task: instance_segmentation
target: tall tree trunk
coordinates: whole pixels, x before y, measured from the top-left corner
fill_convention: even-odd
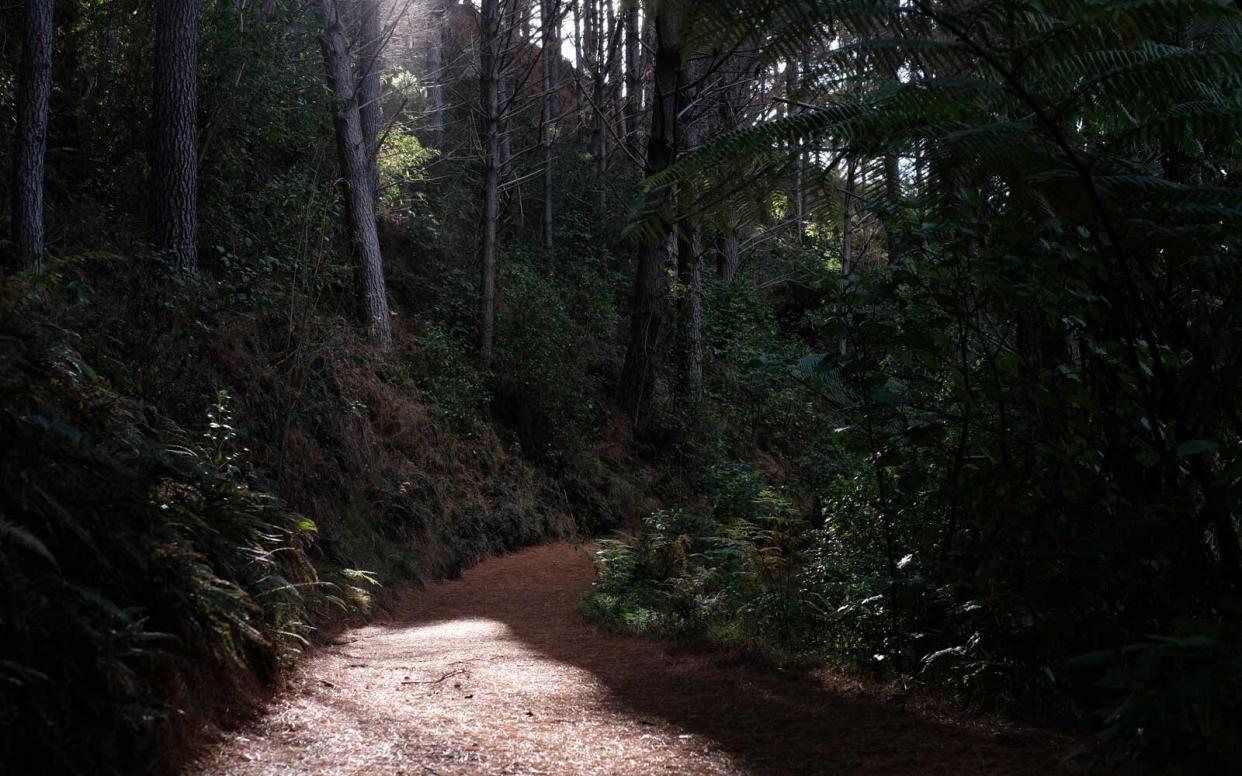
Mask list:
[[[688,204],[683,193],[678,196],[679,223],[677,229],[677,274],[679,287],[678,304],[679,342],[681,355],[679,382],[679,399],[688,405],[697,401],[702,381],[702,316],[701,237],[695,224],[685,216]],[[677,126],[677,148],[688,152],[699,143],[702,119],[693,109],[685,110]],[[706,67],[701,60],[692,60],[685,68],[684,80],[690,83],[681,89],[681,97],[689,105],[694,106],[698,92],[697,84]]]
[[[889,262],[894,266],[899,266],[904,262],[906,253],[910,245],[910,233],[901,214],[903,196],[898,155],[890,153],[883,158],[883,174],[888,208],[892,210],[893,216],[888,219],[885,225],[888,234]]]
[[[27,0],[24,19],[22,56],[18,88],[14,186],[12,206],[12,235],[22,265],[41,272],[46,249],[44,227],[44,169],[50,93],[53,35],[53,0]]]
[[[720,237],[718,247],[719,255],[718,276],[726,283],[731,283],[734,279],[740,266],[739,224],[733,219],[724,234]]]
[[[805,242],[806,233],[805,222],[804,172],[805,160],[804,152],[799,141],[793,139],[793,167],[791,185],[789,192],[790,203],[788,215],[793,221],[795,237],[800,244]],[[786,65],[786,94],[787,100],[786,109],[789,114],[801,113],[802,109],[796,106],[801,86],[800,82],[799,63],[791,58]]]
[[[500,74],[497,80],[497,112],[498,154],[499,180],[507,182],[513,178],[511,136],[509,132],[509,111],[513,97],[512,90],[511,75],[506,72]]]
[[[605,18],[604,7],[609,0],[594,0],[595,4],[594,12],[593,65],[591,70],[592,86],[592,116],[591,145],[598,184],[598,207],[601,223],[606,219],[607,211],[607,153],[605,132],[606,110],[605,81],[607,64],[605,51],[608,32],[605,26]]]
[[[168,256],[176,269],[183,272],[196,272],[198,268],[197,241],[197,176],[198,44],[199,0],[158,0],[156,8],[156,56],[155,89],[156,145],[153,188],[158,248]]]
[[[335,0],[319,0],[325,30],[322,46],[328,83],[335,96],[333,113],[346,207],[347,222],[355,266],[355,277],[361,311],[370,339],[381,346],[388,346],[392,341],[391,318],[387,301],[382,260],[377,231],[373,192],[360,113],[358,88],[350,63],[347,42],[336,7]]]
[[[579,122],[583,103],[583,91],[581,85],[581,74],[585,72],[584,51],[582,32],[582,20],[581,3],[577,0],[568,0],[573,14],[573,40],[575,56],[574,68],[577,73],[573,80],[576,110],[579,114]],[[575,129],[580,129],[580,123]]]
[[[847,163],[847,173],[844,197],[844,209],[842,225],[841,255],[842,271],[842,276],[849,276],[854,270],[853,241],[853,227],[854,197],[856,182],[856,161],[851,157]],[[847,336],[842,336],[839,342],[839,352],[843,355],[847,354],[848,345]]]
[[[639,74],[639,88],[641,95],[641,103],[645,112],[653,109],[655,97],[654,61],[655,53],[655,27],[654,20],[651,16],[650,3],[648,1],[646,15],[641,33],[643,42],[640,53]]]
[[[426,57],[426,81],[427,109],[426,126],[432,137],[432,145],[439,148],[443,142],[443,37],[445,13],[444,0],[431,0],[429,15],[428,45]]]
[[[690,403],[696,402],[701,390],[703,350],[702,329],[702,295],[701,240],[698,230],[687,220],[683,220],[678,229],[677,264],[678,282],[680,286],[679,305],[680,343],[681,349],[680,400]]]
[[[625,104],[624,108],[625,126],[625,139],[631,155],[635,159],[641,158],[641,138],[639,126],[642,105],[641,84],[641,71],[640,4],[639,0],[627,0],[624,12],[625,38]]]
[[[384,44],[384,33],[378,0],[360,0],[360,21],[358,55],[359,91],[359,111],[366,150],[368,173],[371,181],[373,195],[377,196],[379,188],[378,161],[380,134],[383,121],[382,110],[382,56]]]
[[[541,9],[543,86],[544,96],[540,138],[543,149],[544,179],[543,202],[543,243],[545,250],[551,251],[554,247],[554,206],[553,147],[554,125],[559,109],[560,38],[559,33],[559,0],[543,0]]]
[[[481,262],[481,281],[479,347],[480,361],[484,369],[490,368],[493,356],[495,312],[495,280],[497,245],[498,189],[500,147],[498,105],[498,75],[497,71],[499,26],[498,0],[482,0],[480,20],[480,87],[484,156]]]
[[[664,274],[668,240],[668,235],[651,241],[640,251],[636,278],[631,303],[631,316],[628,348],[620,380],[620,398],[638,425],[651,401],[657,350],[661,339],[666,300]],[[666,169],[675,161],[676,152],[679,93],[683,81],[682,62],[676,18],[661,4],[656,12],[654,21],[655,57],[651,128],[647,146],[646,174],[651,175]]]

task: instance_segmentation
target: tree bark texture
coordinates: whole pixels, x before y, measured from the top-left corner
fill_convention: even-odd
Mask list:
[[[183,272],[196,272],[198,268],[197,239],[198,152],[197,148],[199,0],[158,0],[156,8],[156,50],[155,97],[156,141],[153,190],[158,248],[166,254],[176,269]]]
[[[793,222],[795,236],[800,244],[805,242],[806,234],[805,202],[804,181],[805,153],[799,141],[794,138],[793,146],[792,172],[788,216]],[[798,62],[792,59],[786,63],[786,78],[787,110],[789,114],[801,113],[803,109],[795,106],[794,102],[798,100],[801,88]]]
[[[724,283],[731,283],[734,279],[740,266],[739,226],[735,223],[731,223],[725,233],[719,238],[718,245],[719,258],[718,275]]]
[[[428,47],[426,57],[426,88],[427,110],[426,125],[429,132],[433,133],[433,146],[440,147],[443,142],[443,35],[445,15],[444,0],[431,0],[429,15]]]
[[[23,28],[23,43],[17,102],[17,129],[14,159],[14,185],[12,205],[12,236],[22,265],[37,272],[42,270],[44,255],[46,251],[44,221],[44,187],[46,142],[50,96],[53,35],[53,0],[27,0]]]
[[[853,240],[853,226],[854,198],[856,183],[856,161],[851,157],[847,163],[847,172],[844,199],[844,210],[842,224],[841,256],[842,276],[848,276],[854,271]],[[844,356],[848,350],[848,341],[846,336],[841,336],[839,343],[839,352]]]
[[[554,199],[553,150],[554,126],[559,110],[559,73],[560,69],[559,0],[542,0],[541,13],[542,35],[543,114],[541,125],[541,139],[544,169],[543,210],[543,247],[550,252],[554,247]]]
[[[328,83],[335,96],[333,113],[346,207],[347,222],[355,266],[355,276],[361,312],[370,337],[377,345],[386,346],[392,341],[391,319],[387,301],[382,259],[377,232],[373,193],[358,101],[358,90],[350,62],[347,42],[334,0],[319,0],[325,29],[322,45]]]
[[[679,344],[681,351],[678,399],[687,404],[697,401],[702,383],[702,306],[701,235],[693,222],[685,216],[687,202],[684,195],[678,197],[677,255]],[[699,144],[701,118],[696,116],[693,109],[687,109],[676,126],[676,148],[680,151],[688,151]],[[682,80],[690,82],[679,90],[680,98],[693,107],[698,91],[696,86],[705,67],[703,61],[695,60],[683,67],[684,73]]]
[[[639,126],[642,107],[641,78],[641,57],[642,43],[640,35],[640,15],[639,0],[628,0],[624,13],[625,37],[625,102],[624,106],[625,138],[632,157],[636,159],[641,159],[641,135]]]
[[[678,231],[678,281],[680,288],[679,303],[680,343],[681,349],[680,400],[689,403],[697,401],[702,385],[703,342],[702,335],[702,291],[701,240],[699,232],[687,221],[682,221]]]
[[[360,0],[360,20],[358,54],[359,92],[358,99],[360,116],[366,151],[368,174],[371,181],[373,196],[377,195],[379,188],[378,163],[379,145],[383,121],[382,108],[382,58],[384,43],[384,34],[378,0]]]

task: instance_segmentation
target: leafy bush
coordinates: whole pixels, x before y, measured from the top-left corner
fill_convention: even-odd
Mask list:
[[[486,405],[487,397],[485,388],[464,347],[444,329],[432,324],[418,336],[418,353],[411,366],[416,382],[438,412],[461,428],[467,428],[478,421]]]
[[[703,634],[729,644],[770,644],[787,651],[807,647],[818,608],[815,597],[802,581],[810,528],[804,519],[796,516],[784,494],[764,483],[760,474],[747,467],[734,466],[714,470],[711,475],[721,486],[721,496],[709,513],[674,509],[654,513],[644,518],[640,531],[633,537],[603,541],[596,557],[599,579],[583,601],[588,616],[641,632],[662,635]]]
[[[579,461],[603,414],[603,387],[594,376],[608,357],[608,337],[616,328],[616,313],[611,305],[607,285],[597,272],[588,267],[575,267],[562,274],[538,267],[537,259],[514,252],[506,256],[501,290],[502,304],[499,317],[495,371],[497,411],[503,421],[516,430],[524,452],[533,459],[562,464]]]

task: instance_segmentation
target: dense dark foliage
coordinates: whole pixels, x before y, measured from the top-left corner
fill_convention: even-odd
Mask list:
[[[791,595],[781,563],[796,568],[792,597],[809,646],[950,684],[988,702],[1002,701],[1063,718],[1097,714],[1106,742],[1160,764],[1191,763],[1195,770],[1231,770],[1239,757],[1240,598],[1237,241],[1238,12],[1226,2],[911,4],[814,2],[806,4],[725,4],[709,15],[719,36],[770,30],[773,51],[814,51],[816,79],[802,87],[802,113],[727,135],[652,182],[654,192],[671,183],[703,186],[711,200],[718,176],[745,157],[779,161],[791,135],[827,159],[862,155],[862,195],[886,234],[887,261],[822,281],[826,304],[813,323],[819,352],[796,365],[793,375],[839,413],[834,428],[822,428],[849,462],[837,476],[807,483],[823,510],[792,532],[779,502],[752,514],[715,507],[695,518],[655,519],[640,542],[606,549],[599,602],[615,607],[617,591],[646,590],[621,617],[670,607],[654,603],[674,584],[679,607],[770,634],[765,596]],[[819,182],[827,192],[842,190],[844,167],[834,160]],[[720,607],[720,591],[742,596],[756,616],[732,603]],[[642,228],[659,229],[654,210]]]

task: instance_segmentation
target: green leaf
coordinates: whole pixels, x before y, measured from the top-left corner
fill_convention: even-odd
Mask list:
[[[1213,452],[1218,448],[1218,444],[1213,441],[1205,439],[1195,439],[1179,444],[1176,451],[1179,457],[1187,457],[1199,454]]]

